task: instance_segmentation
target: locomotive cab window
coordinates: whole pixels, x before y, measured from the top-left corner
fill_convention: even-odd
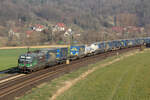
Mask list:
[[[25,56],[20,56],[20,59],[17,61],[20,63],[25,63],[23,62],[30,63],[32,62],[32,57],[28,56],[27,57]]]

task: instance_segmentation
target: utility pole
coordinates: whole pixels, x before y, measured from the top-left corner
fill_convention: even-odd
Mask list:
[[[71,49],[71,45],[73,45],[73,37],[74,31],[73,33],[71,29],[67,32],[69,32],[69,38],[70,42],[69,45],[69,49]],[[68,58],[66,61],[66,64],[69,64],[70,62],[70,60]],[[69,54],[68,56],[70,56],[70,51]]]
[[[53,39],[54,41],[53,36],[53,30],[52,33],[51,38],[53,44]]]
[[[73,39],[73,33],[71,33],[70,36],[70,46],[74,44],[73,41],[74,37]]]
[[[53,45],[54,42],[54,32],[56,31],[52,30],[51,39]]]
[[[27,36],[27,52],[30,52],[30,41],[29,43],[30,39],[29,40],[30,35],[28,33]]]

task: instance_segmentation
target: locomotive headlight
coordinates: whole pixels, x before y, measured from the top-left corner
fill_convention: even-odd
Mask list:
[[[24,64],[20,63],[19,66],[24,66]]]
[[[32,64],[26,64],[26,67],[32,67]]]
[[[29,64],[30,67],[32,67],[32,64]]]

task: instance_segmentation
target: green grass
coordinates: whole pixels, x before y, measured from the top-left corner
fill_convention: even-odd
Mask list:
[[[17,65],[17,60],[20,54],[22,54],[26,52],[28,50],[26,49],[8,49],[6,50],[0,50],[0,71],[5,70],[9,68],[16,67]],[[30,49],[33,50],[35,49]]]
[[[150,77],[149,79],[150,73],[150,51],[142,54],[138,54],[134,56],[130,57],[127,58],[118,62],[103,68],[101,68],[95,72],[89,75],[86,79],[79,82],[70,89],[56,99],[59,100],[150,100]]]
[[[114,59],[115,58],[117,57],[115,56],[113,57],[111,57],[104,60],[96,64],[92,64],[88,66],[80,68],[80,69],[74,72],[67,74],[65,74],[65,75],[53,80],[49,82],[47,82],[41,85],[36,88],[34,88],[23,96],[24,97],[17,98],[17,100],[49,100],[52,95],[54,94],[57,89],[64,85],[64,82],[67,81],[74,79],[80,76],[83,72],[87,71],[87,70],[92,68],[96,66],[94,65],[102,64],[100,63],[105,63]]]
[[[123,68],[123,69],[115,65],[104,68],[101,68],[97,71],[91,75],[83,81],[80,82],[68,91],[63,94],[59,97],[58,96],[58,100],[97,100],[95,99],[100,100],[102,99],[107,100],[106,97],[113,93],[113,92],[108,91],[113,89],[115,95],[115,92],[112,87],[112,85],[115,89],[114,85],[118,86],[116,84],[116,80],[120,81],[124,79],[122,79],[118,78],[121,73],[120,70],[126,69],[127,68]],[[65,75],[53,80],[49,82],[47,82],[41,85],[36,88],[34,88],[23,96],[24,97],[17,98],[17,100],[50,100],[50,98],[57,90],[59,88],[64,85],[64,82],[67,81],[74,79],[80,76],[82,73],[87,71],[87,70],[100,65],[101,64],[103,64],[113,60],[116,58],[123,56],[121,55],[117,57],[116,56],[108,58],[102,61],[95,64],[92,64],[87,67],[83,67],[76,71],[69,74],[65,74]],[[115,72],[111,72],[112,69],[117,71],[116,75],[111,75],[112,73],[116,73]],[[127,74],[128,70],[124,71],[122,75],[123,76],[125,76]],[[95,96],[100,95],[102,98],[104,95],[104,98],[98,99],[100,98]],[[122,65],[122,61],[117,64],[122,66]],[[106,77],[105,76],[107,72],[108,75]],[[97,80],[97,78],[99,79],[100,77],[100,80]],[[109,95],[106,93],[110,92],[109,94]],[[126,64],[126,62],[123,63],[124,64]],[[132,61],[129,62],[132,63]],[[103,78],[101,77],[105,77],[105,78]],[[109,83],[111,81],[113,82]],[[102,82],[103,84],[100,83]],[[117,82],[120,83],[122,82]],[[103,86],[106,85],[105,87]],[[125,55],[124,53],[123,55]],[[130,59],[132,59],[131,57]],[[134,68],[133,66],[132,68]],[[109,88],[108,86],[109,84]],[[128,100],[127,98],[126,100]],[[110,75],[110,78],[109,76]],[[115,77],[117,78],[114,78]],[[114,80],[114,83],[113,81]],[[94,93],[91,93],[92,92]]]

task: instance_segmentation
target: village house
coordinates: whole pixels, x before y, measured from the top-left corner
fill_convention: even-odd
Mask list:
[[[39,32],[43,31],[45,28],[43,25],[37,24],[33,27],[32,26],[32,30]]]
[[[27,32],[26,30],[26,35],[29,39],[30,35],[34,32],[32,30],[28,30]]]
[[[18,38],[20,38],[20,34],[21,34],[19,31],[19,29],[10,29],[8,33],[9,33],[9,37],[16,36]]]
[[[112,27],[112,31],[122,33],[123,32],[127,32],[131,33],[136,32],[140,33],[144,32],[144,28],[143,27],[129,26],[125,27],[115,26],[117,27]]]
[[[60,31],[65,31],[65,27],[64,23],[57,23],[53,28],[53,32]]]

